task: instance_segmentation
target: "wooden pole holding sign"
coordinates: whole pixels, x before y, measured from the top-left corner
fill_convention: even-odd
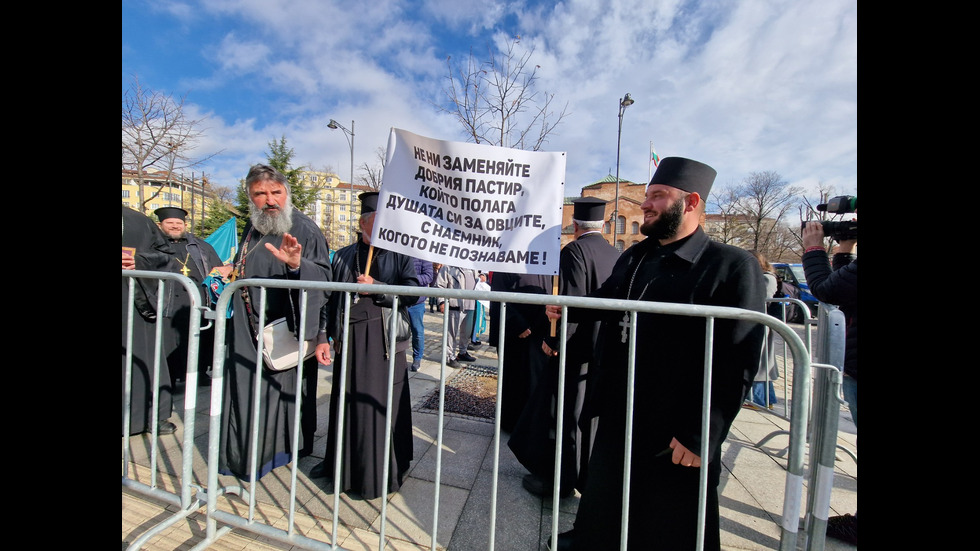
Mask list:
[[[374,249],[373,245],[370,245],[365,268],[364,275],[369,275],[373,254],[373,249]]]
[[[558,295],[558,275],[553,275],[553,295],[556,296]],[[550,336],[555,337],[556,335],[556,325],[557,319],[550,319],[551,327]]]

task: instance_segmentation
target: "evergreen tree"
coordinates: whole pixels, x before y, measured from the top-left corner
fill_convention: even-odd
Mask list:
[[[222,225],[235,215],[233,214],[222,201],[210,197],[207,201],[207,214],[201,224],[196,228],[198,236],[204,238],[208,237]],[[240,235],[241,226],[238,232]]]
[[[236,195],[236,208],[243,214],[238,217],[236,223],[237,233],[240,237],[243,234],[245,226],[250,216],[250,212],[251,201],[245,189],[244,179],[240,180]]]
[[[286,145],[286,139],[283,135],[278,142],[274,140],[269,144],[268,164],[286,176],[292,197],[292,204],[299,210],[306,212],[308,208],[316,199],[317,190],[304,188],[300,182],[300,174],[302,167],[297,168],[291,167],[291,161],[294,155],[294,150]]]

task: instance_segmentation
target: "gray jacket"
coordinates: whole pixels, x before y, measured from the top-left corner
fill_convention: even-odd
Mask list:
[[[476,270],[444,265],[440,270],[436,278],[436,287],[446,289],[457,289],[474,290],[477,279]],[[441,304],[448,300],[450,308],[458,308],[463,311],[475,309],[475,301],[469,299],[449,298],[447,299],[440,297],[439,302]]]

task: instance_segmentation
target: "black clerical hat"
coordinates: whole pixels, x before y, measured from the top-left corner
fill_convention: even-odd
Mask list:
[[[677,188],[687,192],[696,192],[701,196],[702,201],[706,201],[717,173],[715,169],[703,163],[686,158],[676,157],[667,157],[662,159],[649,184],[661,184]]]
[[[359,199],[361,204],[361,209],[360,214],[362,215],[377,211],[377,205],[379,193],[377,192],[366,192],[359,195]]]
[[[574,208],[573,219],[583,221],[601,221],[605,220],[605,206],[607,201],[594,197],[581,197],[573,200]]]
[[[155,210],[154,212],[160,222],[172,218],[176,218],[183,221],[186,220],[187,211],[181,208],[175,207],[163,207]]]

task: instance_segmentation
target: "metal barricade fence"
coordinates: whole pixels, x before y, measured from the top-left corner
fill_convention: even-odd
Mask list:
[[[765,313],[724,307],[561,296],[397,286],[259,279],[235,281],[227,286],[217,302],[215,312],[226,312],[233,295],[243,287],[276,288],[300,290],[300,328],[307,316],[319,314],[306,312],[306,292],[341,291],[347,304],[341,345],[343,361],[338,378],[332,384],[345,388],[349,360],[347,334],[351,294],[364,291],[398,296],[460,298],[500,303],[500,319],[490,321],[499,325],[499,334],[505,334],[507,304],[561,305],[563,314],[560,324],[559,342],[565,342],[568,307],[626,311],[634,328],[639,313],[702,317],[706,319],[706,346],[710,346],[715,318],[757,322],[776,332],[784,340],[793,362],[793,388],[790,436],[780,541],[781,551],[795,550],[801,519],[805,454],[811,390],[811,362],[808,348],[794,329]],[[290,467],[287,527],[280,528],[256,519],[255,439],[258,421],[253,422],[251,475],[248,489],[238,485],[223,485],[218,481],[219,448],[223,402],[226,319],[220,314],[215,321],[215,339],[209,419],[206,485],[196,498],[191,499],[190,469],[196,389],[196,366],[197,342],[189,350],[181,490],[180,500],[145,488],[137,488],[181,507],[180,511],[149,532],[171,525],[200,507],[206,506],[206,536],[194,549],[204,549],[235,528],[303,549],[337,549],[340,492],[334,492],[332,530],[326,536],[331,543],[298,534],[295,525],[298,462],[294,459]],[[443,316],[436,454],[436,468],[430,541],[432,551],[437,547],[442,462],[448,316]],[[494,550],[500,451],[501,394],[506,373],[503,364],[505,341],[498,346],[497,394],[493,441],[494,462],[491,485],[488,548]],[[629,504],[630,444],[632,440],[633,376],[635,369],[636,331],[629,332],[628,394],[625,407],[629,417],[623,482],[625,511]],[[566,357],[564,345],[559,352],[558,391],[555,464],[559,465],[562,446]],[[218,496],[237,494],[249,504],[246,517],[217,507]],[[703,541],[707,469],[700,469],[699,542]],[[295,450],[299,436],[302,393],[297,392],[291,438]],[[334,480],[338,480],[344,425],[342,418],[338,420]],[[712,362],[709,356],[705,363],[705,382],[702,403],[710,403]],[[385,545],[387,499],[382,499],[378,543],[382,549]],[[389,354],[387,398],[391,404],[395,354]],[[152,272],[130,272],[134,278],[149,274],[166,279],[182,279],[186,287],[190,281],[182,276]],[[557,503],[560,483],[556,469],[553,482],[553,503]],[[622,549],[628,536],[626,515],[622,516]],[[386,429],[390,435],[392,410],[386,407]],[[702,413],[702,434],[708,430],[707,408]],[[558,515],[553,515],[551,534],[558,535]],[[126,457],[124,444],[124,486],[137,486],[126,479]],[[384,457],[386,469],[391,451],[388,437]],[[339,393],[341,402],[335,410],[344,414],[344,392]],[[390,317],[389,332],[395,334],[396,315]],[[191,335],[198,335],[196,317],[192,316]],[[707,438],[702,439],[701,457],[707,457]],[[387,495],[388,470],[384,471],[383,495]],[[258,370],[263,350],[256,350],[256,366]],[[302,384],[302,372],[297,375],[298,384]],[[256,390],[254,400],[261,398]],[[199,301],[196,291],[191,296]],[[806,504],[821,507],[822,503]]]
[[[200,508],[200,503],[191,499],[194,425],[197,393],[193,391],[185,392],[184,415],[184,426],[179,495],[159,487],[157,463],[160,453],[158,428],[158,405],[160,398],[160,384],[153,384],[151,407],[152,414],[149,459],[149,484],[141,482],[130,476],[131,448],[131,412],[133,372],[133,348],[135,316],[141,315],[135,310],[136,279],[143,279],[157,287],[156,316],[154,323],[154,351],[149,381],[159,381],[164,345],[164,325],[170,320],[164,314],[169,305],[165,303],[168,285],[178,284],[183,286],[189,297],[191,312],[200,311],[202,302],[200,291],[196,283],[187,277],[179,274],[137,270],[122,270],[122,276],[128,287],[128,297],[124,303],[127,312],[123,320],[125,329],[123,381],[122,487],[159,499],[180,507],[180,512],[148,532],[134,543],[132,548],[137,549],[154,534],[177,522]],[[201,316],[190,315],[186,383],[187,389],[197,389]],[[148,362],[152,358],[142,358]]]

